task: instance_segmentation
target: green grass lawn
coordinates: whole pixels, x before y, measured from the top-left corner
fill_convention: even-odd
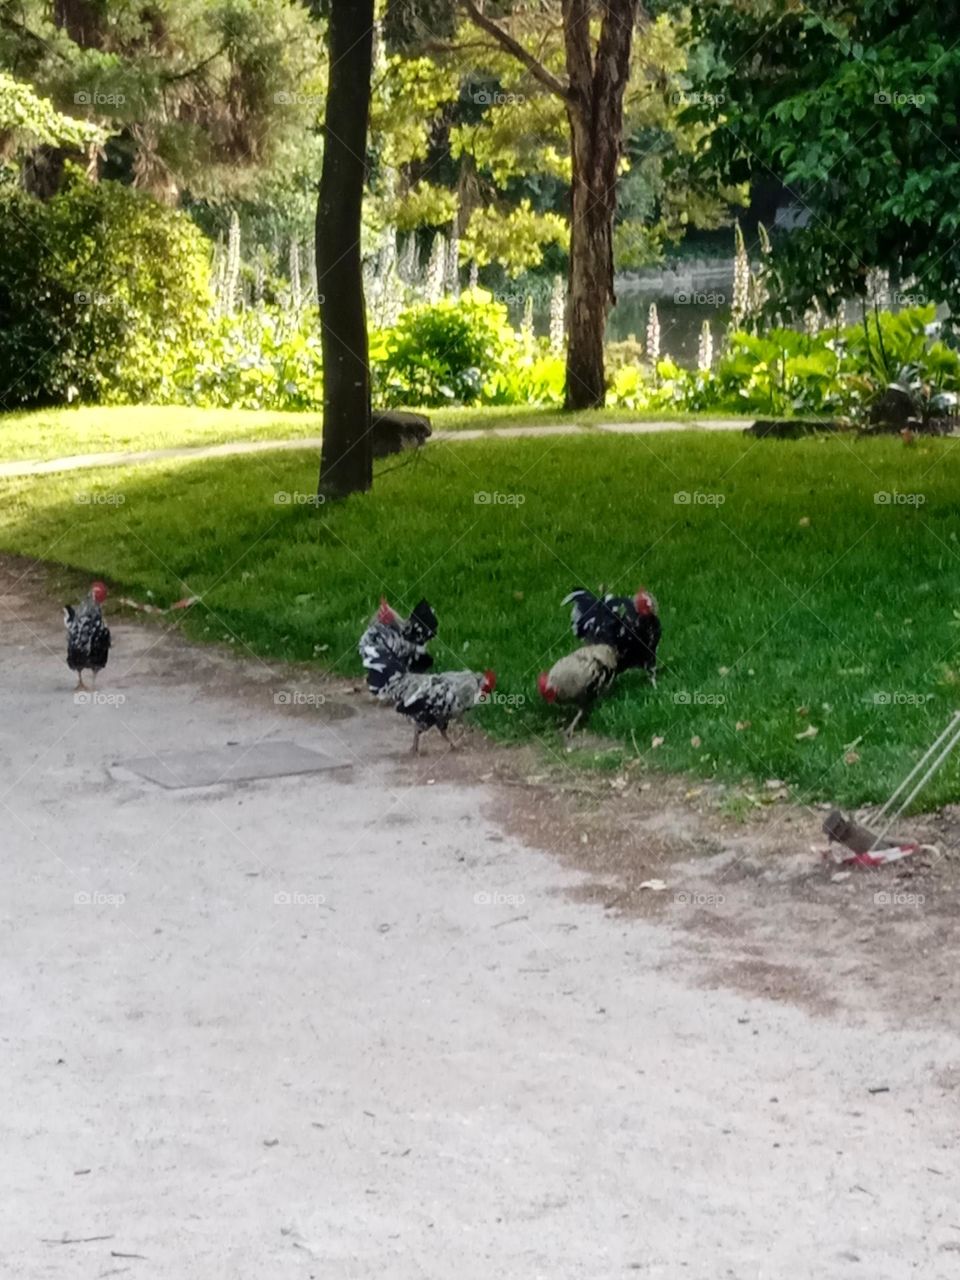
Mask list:
[[[321,435],[320,414],[280,413],[225,409],[208,410],[179,407],[82,407],[0,415],[0,461],[39,460],[101,452],[149,450],[183,446],[197,446],[231,441],[309,437]]]
[[[593,716],[593,727],[643,754],[653,766],[728,779],[786,779],[801,798],[833,798],[844,803],[884,797],[960,701],[960,451],[947,439],[905,448],[899,440],[757,441],[737,435],[663,436],[436,444],[404,463],[388,460],[372,494],[321,509],[274,495],[314,493],[316,458],[299,453],[172,463],[0,483],[0,549],[37,556],[105,577],[119,591],[163,604],[196,592],[204,601],[182,620],[188,632],[271,657],[318,661],[344,672],[360,672],[354,642],[382,591],[403,608],[425,593],[441,615],[438,659],[442,667],[495,667],[501,694],[522,696],[527,702],[482,707],[477,719],[503,737],[540,736],[555,746],[561,714],[538,700],[535,676],[574,644],[560,600],[572,586],[647,587],[659,598],[664,628],[661,681],[654,690],[640,673],[626,674]],[[960,761],[954,760],[926,802],[960,797]],[[875,502],[878,492],[922,496],[923,502]],[[512,495],[512,501],[477,501],[477,494]]]
[[[178,407],[118,407],[82,407],[0,415],[0,461],[41,460],[92,453],[198,446],[234,441],[320,437],[323,429],[320,413],[283,413],[225,409],[208,410]],[[448,430],[546,424],[561,421],[589,425],[604,421],[643,421],[644,415],[609,409],[563,415],[559,410],[522,407],[426,410],[435,428]],[[677,415],[677,420],[688,420],[690,415]]]

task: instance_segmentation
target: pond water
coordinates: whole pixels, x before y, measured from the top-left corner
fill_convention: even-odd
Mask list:
[[[696,367],[700,331],[704,320],[710,321],[716,348],[729,322],[733,279],[733,261],[732,257],[723,259],[700,259],[668,264],[653,272],[619,277],[616,282],[617,305],[611,311],[607,333],[608,341],[620,341],[633,337],[645,345],[649,308],[652,302],[657,304],[661,333],[661,355],[670,357],[683,367]],[[534,309],[534,328],[539,335],[549,333],[549,302],[545,297]],[[523,309],[521,305],[510,305],[511,317],[519,324]]]

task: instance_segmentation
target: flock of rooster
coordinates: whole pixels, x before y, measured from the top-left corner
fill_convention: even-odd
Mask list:
[[[402,618],[382,599],[378,610],[359,641],[359,653],[366,671],[369,691],[414,722],[413,753],[418,753],[421,733],[435,727],[452,747],[447,732],[449,725],[492,694],[497,679],[493,670],[432,673],[433,658],[426,648],[439,629],[436,615],[427,601],[421,599],[408,618]],[[538,688],[546,702],[576,707],[576,715],[566,731],[568,738],[621,671],[636,667],[647,671],[654,686],[656,682],[656,654],[662,631],[655,599],[642,589],[633,598],[607,594],[599,597],[580,587],[564,598],[563,605],[572,605],[572,631],[582,645],[539,675]]]
[[[413,753],[418,753],[421,734],[434,727],[451,747],[457,745],[448,738],[447,728],[494,692],[496,677],[494,671],[433,672],[433,658],[426,647],[438,632],[437,616],[426,600],[421,600],[406,619],[400,616],[384,599],[361,637],[358,648],[371,694],[414,722]],[[562,601],[572,607],[572,630],[582,646],[559,660],[538,678],[539,691],[546,702],[576,707],[576,713],[565,733],[570,736],[601,694],[607,690],[620,672],[635,667],[646,671],[655,686],[657,650],[662,630],[654,598],[643,589],[631,597],[595,594],[578,587]],[[79,606],[64,606],[64,621],[67,632],[67,665],[78,674],[77,689],[85,689],[83,671],[90,670],[94,687],[97,675],[107,664],[111,638],[100,609],[107,595],[107,587],[97,580]]]

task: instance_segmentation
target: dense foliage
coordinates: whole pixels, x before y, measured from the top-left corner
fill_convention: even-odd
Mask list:
[[[960,209],[956,197],[960,166],[960,129],[955,98],[960,66],[960,9],[928,0],[864,0],[858,6],[833,0],[749,0],[735,5],[717,0],[697,7],[699,37],[708,53],[688,118],[723,125],[710,134],[700,156],[700,170],[734,181],[779,180],[794,199],[800,227],[778,243],[772,292],[777,308],[800,314],[814,296],[825,299],[864,294],[870,268],[891,271],[902,280],[913,277],[910,292],[960,310]]]
[[[78,119],[57,110],[53,103],[34,92],[31,86],[0,70],[0,135],[6,139],[5,156],[0,153],[0,164],[10,165],[11,159],[18,159],[25,148],[40,144],[50,146],[71,146],[79,149],[103,142],[106,132],[94,123]]]
[[[208,253],[202,235],[186,216],[158,204],[147,196],[115,183],[92,184],[77,178],[58,196],[44,202],[15,189],[0,194],[0,403],[8,407],[81,401],[134,402],[150,399],[161,387],[164,369],[206,326],[210,303]]]
[[[261,180],[315,161],[316,147],[310,133],[323,87],[321,43],[304,5],[286,0],[229,0],[224,4],[199,0],[156,0],[132,5],[111,0],[77,0],[53,5],[46,0],[0,0],[0,63],[59,109],[103,128],[109,138],[99,160],[102,175],[133,184],[172,204],[186,193],[222,199],[226,193],[253,192]],[[40,152],[29,172],[49,193],[59,185],[57,157]]]

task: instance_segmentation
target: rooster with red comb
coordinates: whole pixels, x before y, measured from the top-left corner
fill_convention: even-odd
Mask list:
[[[67,632],[67,666],[78,674],[77,690],[86,690],[82,671],[91,670],[91,684],[95,688],[97,674],[106,666],[111,642],[110,631],[103,621],[101,606],[109,593],[103,581],[94,581],[86,597],[75,607],[66,604],[63,611],[64,621]]]

